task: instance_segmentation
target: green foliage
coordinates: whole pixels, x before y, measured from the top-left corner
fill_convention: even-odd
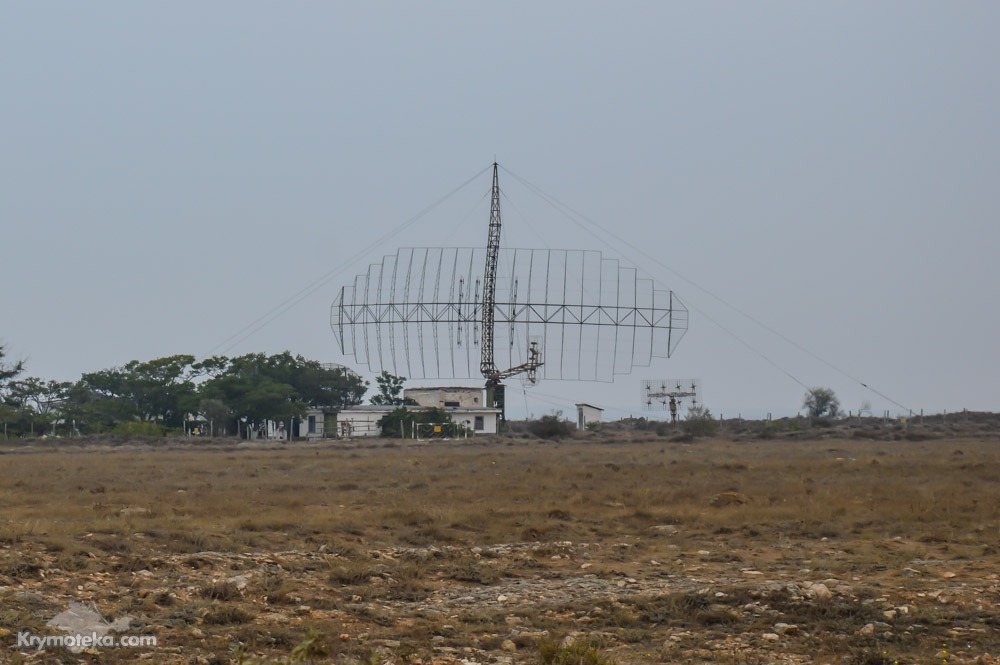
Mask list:
[[[2,397],[6,383],[22,373],[24,369],[24,364],[22,360],[15,363],[4,362],[5,352],[4,347],[0,345],[0,397]]]
[[[614,665],[615,661],[596,645],[588,641],[576,641],[570,644],[561,645],[553,642],[542,643],[539,647],[540,662],[544,665]]]
[[[15,434],[47,427],[57,418],[87,433],[111,431],[141,434],[181,428],[189,414],[199,414],[212,421],[215,431],[235,431],[235,419],[240,416],[256,422],[267,420],[283,421],[302,417],[308,407],[339,407],[361,403],[368,385],[359,375],[343,368],[325,365],[286,352],[274,355],[250,354],[234,358],[218,356],[199,361],[190,355],[176,355],[148,361],[131,361],[120,367],[86,373],[74,384],[30,378],[5,383],[23,369],[20,363],[9,368],[0,362],[0,378],[5,376],[0,399],[9,406],[4,415],[15,422]],[[151,423],[153,427],[137,427],[133,423]]]
[[[832,389],[824,387],[815,387],[808,390],[804,396],[803,407],[811,417],[821,417],[825,416],[836,418],[839,414],[840,407],[838,399]]]
[[[153,437],[155,438],[164,436],[167,432],[168,428],[153,422],[143,421],[129,421],[117,424],[113,429],[113,433],[131,436]]]
[[[687,434],[693,436],[700,436],[704,437],[713,436],[717,433],[719,424],[714,418],[709,409],[703,406],[696,406],[689,409],[686,417],[681,424],[682,430]]]
[[[8,437],[21,435],[29,430],[24,424],[25,412],[12,405],[0,402],[0,436],[3,436],[5,432]]]
[[[378,423],[383,437],[398,437],[402,434],[405,439],[413,436],[414,428],[417,424],[430,423],[444,424],[452,422],[451,415],[442,409],[434,407],[423,410],[410,410],[404,406],[400,406],[381,418]]]
[[[372,405],[404,405],[404,400],[401,395],[406,377],[398,376],[391,374],[384,369],[376,379],[379,392],[370,399]]]
[[[23,362],[11,364],[2,362],[4,348],[0,347],[0,407],[0,421],[6,425],[8,436],[18,436],[50,434],[54,425],[56,405],[63,400],[70,384],[54,381],[45,381],[36,377],[27,377],[23,379],[16,379],[23,371],[24,366]]]
[[[82,379],[68,388],[66,400],[59,409],[64,420],[70,423],[75,423],[79,430],[90,433],[97,433],[112,430],[117,422],[134,420],[133,410],[126,400],[105,394],[93,388]]]
[[[84,374],[81,381],[97,396],[117,401],[116,410],[120,410],[122,416],[143,421],[159,421],[171,427],[181,427],[185,413],[192,411],[196,403],[196,388],[192,382],[194,357],[189,355],[176,355],[143,362],[134,360],[121,367]]]
[[[227,406],[233,418],[244,417],[254,421],[272,420],[286,421],[292,418],[302,418],[309,407],[341,407],[360,403],[368,385],[357,374],[338,367],[331,367],[285,352],[277,355],[249,354],[231,359],[215,358],[212,363],[212,377],[203,384],[199,392],[202,405],[208,400]]]
[[[198,408],[198,413],[209,421],[211,429],[216,433],[223,434],[236,431],[233,425],[235,416],[229,406],[224,402],[218,399],[205,398],[200,401]]]
[[[330,655],[329,650],[326,644],[326,636],[320,631],[316,629],[309,629],[304,639],[293,648],[291,654],[291,662],[296,663],[311,663],[316,661],[321,658],[326,658]]]
[[[50,380],[46,381],[37,377],[26,377],[26,378],[9,382],[7,389],[7,402],[21,409],[31,408],[35,413],[42,414],[52,413],[58,404],[66,399],[71,383]]]
[[[570,422],[562,418],[562,412],[559,411],[543,416],[536,420],[529,422],[528,427],[529,432],[538,438],[547,439],[559,439],[571,436],[574,428]]]

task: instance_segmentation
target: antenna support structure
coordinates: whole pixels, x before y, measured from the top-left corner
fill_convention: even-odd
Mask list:
[[[537,371],[543,364],[537,342],[532,341],[529,346],[527,361],[504,370],[499,370],[496,365],[494,355],[496,288],[496,280],[500,249],[501,227],[500,194],[498,174],[498,164],[494,161],[491,200],[491,208],[483,288],[481,357],[480,370],[486,381],[486,403],[501,410],[501,419],[505,420],[505,391],[501,380],[523,373],[527,374],[527,379],[531,384],[537,381]]]
[[[701,388],[700,381],[693,379],[681,379],[677,380],[645,380],[642,385],[642,396],[644,408],[648,410],[665,410],[669,409],[672,423],[678,423],[678,409],[686,404],[688,409],[698,407],[700,400]]]
[[[486,383],[486,406],[499,408],[504,419],[504,380],[519,375],[525,385],[533,385],[543,378],[609,382],[639,366],[648,366],[654,358],[668,358],[687,331],[688,310],[676,295],[597,250],[528,249],[500,247],[502,229],[498,164],[494,161],[487,247],[404,247],[384,256],[340,290],[331,309],[330,324],[342,353],[373,369],[411,378],[439,379],[482,376]]]

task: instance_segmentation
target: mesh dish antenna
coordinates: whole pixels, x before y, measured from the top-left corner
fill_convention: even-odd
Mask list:
[[[669,358],[687,329],[688,310],[675,295],[598,251],[502,248],[498,165],[494,163],[489,231],[486,248],[404,247],[372,264],[341,289],[331,309],[331,326],[342,353],[371,369],[414,378],[470,378],[479,375],[486,379],[488,405],[502,403],[502,380],[518,375],[529,385],[542,378],[609,382],[639,366],[648,366],[653,358]],[[499,398],[490,397],[491,388],[499,392]]]

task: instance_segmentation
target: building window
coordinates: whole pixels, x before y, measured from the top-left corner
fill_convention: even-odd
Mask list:
[[[310,415],[308,418],[308,434],[316,434],[316,416]]]
[[[480,431],[484,430],[484,416],[475,416],[475,430]]]
[[[460,406],[460,402],[456,401],[445,401],[444,404],[445,407],[458,407]]]

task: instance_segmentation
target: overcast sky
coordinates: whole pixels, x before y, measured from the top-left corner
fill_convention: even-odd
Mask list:
[[[996,410],[1000,383],[998,283],[1000,149],[999,4],[992,2],[743,2],[284,3],[238,2],[0,3],[0,342],[36,376],[74,381],[84,372],[177,353],[289,351],[319,360],[357,366],[339,353],[329,326],[330,305],[342,283],[397,246],[484,245],[487,233],[489,176],[485,173],[439,208],[366,255],[364,250],[495,160],[625,240],[618,246],[582,232],[503,171],[505,246],[604,250],[674,290],[691,308],[690,330],[673,357],[608,383],[546,382],[524,394],[515,380],[508,396],[512,417],[571,409],[578,400],[605,406],[608,419],[641,412],[640,385],[643,379],[698,378],[708,407],[725,415],[795,414],[807,384],[833,387],[846,410],[870,401],[874,410]],[[318,280],[320,288],[246,340],[228,338]],[[805,353],[710,296],[715,294],[811,352]]]

